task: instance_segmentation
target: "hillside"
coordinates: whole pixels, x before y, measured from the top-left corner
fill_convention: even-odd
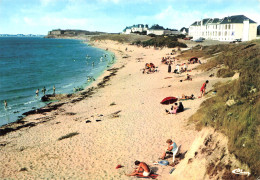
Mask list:
[[[47,36],[44,38],[78,38],[87,36],[91,35],[95,35],[106,34],[103,32],[92,31],[80,30],[70,30],[72,29],[65,30],[57,29],[55,30],[49,31]]]
[[[198,68],[204,71],[208,71],[214,69],[218,69],[216,76],[225,78],[229,77],[233,77],[232,80],[222,83],[217,84],[211,92],[209,92],[208,97],[215,91],[216,95],[212,96],[203,102],[199,110],[190,119],[190,121],[195,122],[198,130],[208,126],[214,127],[218,131],[224,133],[228,138],[228,149],[242,162],[248,164],[254,176],[260,175],[260,121],[259,117],[260,111],[259,91],[260,55],[260,40],[238,44],[232,44],[209,46],[197,46],[183,53],[182,58],[193,56],[204,57],[214,57],[206,63],[202,65]]]

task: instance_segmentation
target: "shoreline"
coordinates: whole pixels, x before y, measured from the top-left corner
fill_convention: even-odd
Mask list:
[[[44,102],[48,103],[44,106],[36,109],[29,110],[20,115],[14,122],[11,122],[7,124],[0,126],[0,136],[4,135],[9,132],[14,131],[12,128],[17,127],[19,128],[17,130],[21,128],[30,126],[30,123],[26,124],[24,120],[28,115],[35,114],[39,114],[52,111],[52,110],[56,110],[56,109],[64,104],[63,102],[67,103],[66,101],[72,98],[77,98],[75,97],[80,96],[81,93],[84,93],[94,86],[91,85],[96,82],[98,81],[93,81],[89,84],[81,91],[76,92],[72,93],[56,94],[57,96],[58,94],[58,98],[49,99],[49,100]],[[56,39],[68,39],[82,41],[82,43],[86,44],[86,46],[92,46],[88,43],[90,39],[89,37],[64,37],[62,38],[53,38]],[[109,66],[111,67],[107,67],[97,76],[101,84],[103,80],[99,77],[103,77],[106,71],[107,71],[114,68],[110,68],[116,63],[116,58],[111,65]],[[112,52],[108,52],[109,56],[115,53]],[[95,48],[100,49],[102,49],[94,46],[93,46],[91,47]],[[50,102],[54,100],[55,102]],[[105,49],[103,49],[105,53]],[[44,97],[43,95],[41,98]],[[114,73],[109,73],[112,74]],[[50,95],[52,94],[47,94]]]
[[[3,155],[2,178],[17,178],[21,179],[32,178],[49,178],[53,177],[78,179],[82,178],[95,179],[111,178],[116,179],[132,179],[125,176],[124,174],[132,171],[132,162],[137,159],[146,162],[155,169],[151,162],[157,160],[165,146],[166,139],[172,138],[177,144],[182,146],[184,152],[189,149],[197,134],[193,124],[187,125],[188,118],[197,111],[204,98],[183,102],[186,112],[175,115],[167,115],[164,110],[171,107],[159,104],[164,97],[195,93],[196,98],[201,85],[209,73],[203,73],[195,70],[191,73],[195,80],[188,82],[179,82],[186,76],[167,73],[167,66],[161,63],[161,58],[172,50],[167,48],[160,50],[139,47],[108,41],[94,43],[97,48],[107,48],[114,51],[117,61],[112,67],[115,71],[106,71],[90,86],[86,92],[80,93],[76,97],[55,104],[52,111],[27,116],[28,125],[24,127],[0,137],[1,146],[0,151]],[[152,74],[142,74],[141,70],[147,62],[152,62],[158,67],[159,71]],[[160,167],[156,171],[161,176],[157,179],[170,179],[169,167]],[[208,91],[220,79],[211,78]],[[72,132],[73,137],[60,141],[56,140]],[[121,164],[125,167],[116,171],[117,164]],[[27,171],[18,171],[22,168],[27,168]],[[9,167],[16,162],[10,169],[4,167]],[[129,51],[124,51],[127,46]],[[191,65],[191,69],[197,65]]]

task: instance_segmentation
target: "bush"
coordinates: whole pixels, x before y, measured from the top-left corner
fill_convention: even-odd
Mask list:
[[[187,45],[183,43],[178,42],[177,38],[173,36],[157,36],[149,40],[145,41],[144,41],[140,44],[145,47],[147,46],[162,47],[166,47],[173,48],[179,46],[179,47],[183,47],[183,48],[187,47]]]
[[[227,77],[234,77],[232,76],[236,73],[235,72],[228,68],[221,68],[223,69],[219,69],[217,73],[217,76],[220,77],[226,78]]]

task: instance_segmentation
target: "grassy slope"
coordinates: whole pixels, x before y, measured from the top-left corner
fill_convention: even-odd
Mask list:
[[[132,34],[104,34],[105,35],[94,36],[90,39],[93,41],[98,40],[108,40],[117,41],[121,43],[132,43],[136,41],[145,41],[151,39],[151,37],[147,36]]]
[[[169,36],[158,36],[152,37],[143,35],[131,34],[103,34],[105,35],[94,36],[90,39],[93,41],[98,40],[110,40],[117,41],[121,43],[129,43],[138,45],[142,45],[144,47],[148,46],[161,47],[166,47],[173,48],[178,46],[181,47],[187,47],[187,45],[183,43],[178,42],[178,41],[177,37]]]
[[[247,163],[255,176],[260,174],[260,120],[259,116],[260,108],[260,103],[259,99],[260,95],[259,89],[260,58],[260,40],[239,44],[220,45],[204,47],[201,51],[201,47],[197,47],[185,52],[183,56],[188,57],[194,56],[205,57],[215,56],[205,64],[201,65],[199,68],[205,71],[216,67],[221,67],[217,74],[220,77],[231,77],[236,71],[240,75],[239,79],[223,84],[219,84],[214,87],[218,94],[203,102],[198,112],[189,119],[196,122],[198,130],[205,126],[211,126],[224,133],[229,139],[229,150],[233,153],[243,162]],[[233,105],[229,106],[225,102],[230,101],[236,102]]]

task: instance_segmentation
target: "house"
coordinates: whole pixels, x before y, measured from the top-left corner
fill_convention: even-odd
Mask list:
[[[180,34],[180,32],[178,30],[174,29],[168,29],[170,28],[165,29],[164,27],[157,24],[154,25],[150,28],[148,29],[147,34],[147,35],[151,34],[160,35],[167,35],[176,34]]]
[[[190,25],[189,30],[189,36],[193,36],[194,39],[197,39],[201,37],[208,39],[223,41],[232,41],[236,39],[240,39],[243,41],[249,41],[255,39],[256,39],[257,31],[257,23],[243,15],[234,15],[236,16],[231,16],[225,17],[221,19],[217,18],[209,18],[203,19],[200,21],[196,21],[192,24]]]
[[[189,31],[189,29],[184,27],[180,29],[180,32],[185,35],[187,35]]]
[[[143,33],[147,32],[148,28],[149,28],[147,24],[146,25],[140,24],[136,24],[138,25],[135,25],[127,27],[123,30],[123,34],[138,33]]]

